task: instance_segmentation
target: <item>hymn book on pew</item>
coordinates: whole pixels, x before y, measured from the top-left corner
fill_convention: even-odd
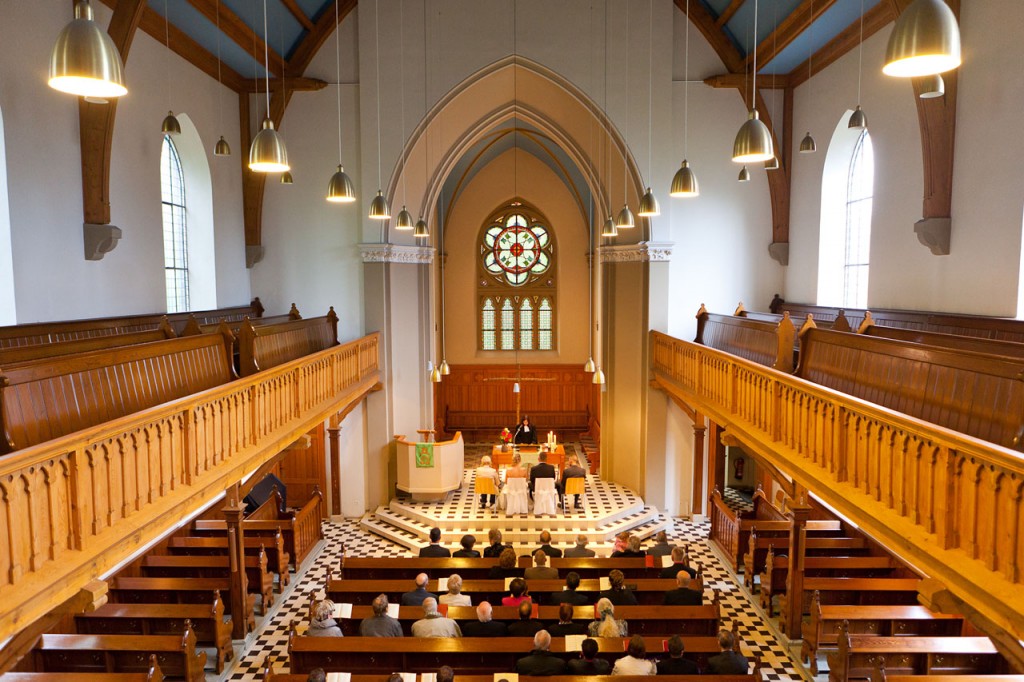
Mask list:
[[[587,635],[565,635],[565,652],[580,652],[582,643],[587,637]]]

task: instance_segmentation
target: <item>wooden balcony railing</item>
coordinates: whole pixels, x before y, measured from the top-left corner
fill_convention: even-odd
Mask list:
[[[74,595],[90,581],[116,567],[142,547],[160,537],[330,415],[365,397],[379,382],[379,334],[373,334],[282,365],[255,375],[0,457],[0,642]]]
[[[1024,639],[1024,515],[1024,458],[1017,452],[946,429],[709,348],[652,331],[652,377],[655,384],[721,424],[748,449],[785,472],[929,576],[923,595],[939,608],[960,607],[987,630],[1002,630],[1018,640]]]

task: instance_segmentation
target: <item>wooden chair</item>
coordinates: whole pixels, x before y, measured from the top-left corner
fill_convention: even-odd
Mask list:
[[[565,490],[563,498],[563,510],[568,514],[569,508],[565,500],[570,496],[578,496],[579,502],[582,506],[586,488],[586,479],[583,477],[574,477],[566,479],[565,486]]]
[[[474,494],[473,500],[474,508],[478,508],[480,497],[484,495],[493,496],[494,500],[493,504],[496,508],[497,502],[498,490],[492,478],[478,476],[475,477]]]
[[[535,483],[534,500],[534,515],[557,515],[557,508],[558,494],[555,488],[555,479],[551,478],[538,478]]]

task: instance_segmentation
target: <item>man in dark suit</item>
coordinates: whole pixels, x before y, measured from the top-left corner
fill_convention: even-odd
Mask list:
[[[586,478],[586,472],[579,464],[577,455],[570,455],[566,463],[566,467],[563,471],[562,476],[556,487],[560,496],[562,506],[565,508],[565,501],[564,499],[567,479],[574,478]],[[574,498],[574,508],[582,508],[580,498],[577,494]]]
[[[663,599],[663,605],[696,606],[702,605],[703,595],[701,591],[692,588],[691,579],[688,573],[684,571],[679,571],[676,576],[677,588],[666,592]]]
[[[588,549],[586,547],[588,540],[586,535],[580,534],[576,540],[576,545],[565,550],[564,555],[566,557],[594,557],[596,554],[594,550]]]
[[[601,592],[599,597],[609,599],[614,606],[627,605],[638,605],[637,599],[633,592],[626,587],[624,581],[624,575],[620,569],[613,569],[609,574],[609,578],[610,588]]]
[[[540,452],[538,455],[538,463],[530,468],[529,479],[529,489],[531,497],[535,489],[535,480],[542,478],[556,479],[556,473],[553,465],[547,463],[547,452]]]
[[[540,535],[539,539],[542,544],[538,549],[542,550],[547,557],[556,558],[562,558],[562,550],[555,548],[551,545],[551,533],[545,529]]]
[[[610,661],[596,658],[599,648],[597,641],[591,638],[586,638],[581,645],[581,657],[577,659],[573,659],[568,662],[566,671],[568,675],[610,675],[611,667]]]
[[[577,589],[580,583],[580,575],[574,571],[568,574],[565,581],[566,589],[558,592],[552,593],[550,597],[552,603],[562,603],[576,606],[590,604],[594,602],[590,595],[578,592]]]
[[[697,571],[685,565],[686,557],[686,550],[677,546],[672,550],[671,555],[673,562],[671,565],[662,569],[659,578],[675,578],[680,570],[685,571],[693,578],[697,577]]]
[[[524,576],[527,580],[556,580],[559,578],[557,569],[547,565],[547,555],[543,550],[539,549],[534,552],[533,556],[534,566],[525,569]]]
[[[420,549],[419,554],[420,557],[451,557],[451,552],[446,548],[441,546],[439,543],[441,536],[441,530],[434,526],[430,531],[429,535],[430,541],[429,545]]]
[[[464,637],[502,637],[507,635],[507,628],[504,622],[492,620],[492,607],[489,602],[483,601],[476,607],[477,621],[465,622],[461,626]]]
[[[473,549],[476,542],[475,536],[468,534],[463,536],[460,542],[461,549],[452,554],[453,557],[462,558],[480,558],[480,552]]]
[[[400,603],[403,606],[422,606],[423,600],[427,598],[432,598],[437,599],[437,596],[427,591],[426,586],[429,581],[427,574],[421,573],[416,576],[415,581],[416,589],[403,594]]]
[[[514,637],[531,637],[544,629],[543,623],[539,620],[532,618],[533,612],[533,605],[532,601],[523,601],[518,605],[519,620],[512,622],[507,625],[507,631],[509,636]]]
[[[732,632],[722,629],[718,635],[718,640],[721,651],[718,655],[710,657],[707,662],[707,674],[742,675],[748,674],[748,662],[746,658],[733,650],[735,641]]]
[[[677,635],[673,635],[668,641],[668,646],[669,658],[661,660],[657,662],[657,675],[694,675],[698,673],[698,669],[695,662],[683,658],[684,648],[683,640]]]
[[[512,547],[510,545],[504,545],[501,531],[493,527],[488,534],[489,545],[484,549],[483,556],[486,558],[495,558],[499,557],[504,549]]]
[[[564,673],[566,666],[565,660],[550,652],[551,635],[545,630],[540,630],[534,637],[534,648],[530,654],[518,660],[516,664],[516,671],[519,675],[542,676],[560,675]]]

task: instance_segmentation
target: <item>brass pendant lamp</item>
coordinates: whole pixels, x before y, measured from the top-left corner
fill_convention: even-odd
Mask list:
[[[861,98],[862,65],[863,47],[864,0],[861,0],[860,35],[858,70],[858,88],[857,105],[849,120],[848,125],[849,129],[859,129],[863,130],[867,128],[867,120],[866,115],[860,104]]]
[[[753,46],[754,56],[752,70],[752,78],[751,109],[748,115],[748,119],[740,128],[734,141],[732,160],[737,163],[765,162],[774,156],[772,136],[766,125],[760,120],[756,105],[757,91],[756,87],[757,71],[757,38],[758,0],[755,0],[754,31]]]
[[[944,80],[940,74],[932,74],[921,78],[919,98],[928,99],[944,96],[945,92]]]
[[[342,154],[342,120],[341,97],[340,46],[340,28],[336,29],[336,69],[337,79],[336,92],[338,123],[338,141],[339,163],[336,171],[330,179],[326,199],[329,203],[351,203],[357,200],[353,183],[341,164]],[[335,26],[340,27],[339,8],[339,0],[335,0]]]
[[[653,122],[653,25],[654,21],[653,0],[649,0],[649,36],[648,41],[649,63],[649,75],[648,130],[648,178],[652,178]],[[649,218],[660,215],[660,208],[656,198],[649,185],[639,203],[637,216]]]
[[[814,5],[813,0],[811,0],[810,6],[811,22],[809,28],[810,39],[808,43],[808,83],[813,75],[812,69],[813,59],[814,31]],[[816,152],[816,143],[809,130],[799,144],[799,153],[806,154]]]
[[[402,176],[402,187],[403,203],[402,208],[397,217],[395,228],[400,231],[410,231],[414,230],[415,223],[405,204],[407,200],[407,170],[406,166],[407,158],[405,147],[406,138],[405,131],[405,102],[404,67],[404,0],[399,0],[400,16],[399,24],[400,66],[401,116],[401,124],[403,147],[401,168]],[[443,361],[442,366],[447,368],[447,363]],[[442,375],[448,372],[442,371]]]
[[[181,133],[180,124],[173,112],[169,110],[167,115],[163,120],[161,126],[161,131],[163,135],[177,135]],[[169,44],[169,20],[167,0],[164,0],[165,36],[165,46],[169,54],[170,51]],[[170,76],[168,73],[166,83],[168,99],[170,100],[171,93],[170,82]]]
[[[634,228],[636,223],[634,215],[628,206],[628,149],[624,140],[623,145],[623,207],[618,213],[616,217],[615,225],[617,229],[630,229]],[[627,4],[625,7],[625,25],[626,55],[625,72],[629,74],[629,9]],[[628,139],[629,133],[629,107],[627,103],[626,112],[626,136]]]
[[[689,0],[686,0],[686,20],[684,58],[684,131],[683,139],[684,143],[684,158],[679,169],[674,175],[670,189],[670,196],[678,198],[690,198],[699,196],[699,184],[695,174],[690,167],[687,159],[688,153],[688,70],[689,40]]]
[[[738,175],[738,182],[749,182],[751,178],[749,171],[746,165],[744,165]]]
[[[217,35],[217,54],[218,76],[218,86],[222,87],[221,35],[220,26],[220,21],[219,0],[215,4]],[[214,155],[218,157],[231,156],[230,146],[222,134],[219,139],[215,144],[214,151]],[[222,93],[218,90],[218,126],[223,128],[223,116]]]
[[[286,171],[281,174],[280,180],[280,184],[285,185],[290,185],[294,184],[294,180],[292,175],[290,171]]]
[[[109,34],[96,24],[93,11],[88,0],[78,0],[74,6],[74,19],[62,29],[52,49],[49,64],[48,85],[56,90],[98,101],[124,96],[128,93],[125,83],[123,61]]]
[[[290,170],[287,155],[287,151],[282,138],[276,130],[270,116],[269,73],[269,68],[267,18],[266,0],[263,0],[263,7],[265,60],[267,115],[262,124],[262,128],[252,141],[249,154],[249,169],[255,172],[274,173],[282,173]]]
[[[618,230],[614,221],[610,215],[604,223],[601,235],[603,237],[614,237],[618,236]]]
[[[942,0],[914,0],[897,19],[888,42],[883,73],[896,77],[915,77],[943,73],[961,65],[961,48],[960,35],[956,17],[951,8]]]

